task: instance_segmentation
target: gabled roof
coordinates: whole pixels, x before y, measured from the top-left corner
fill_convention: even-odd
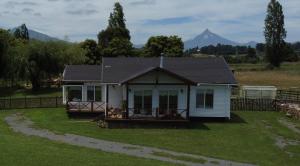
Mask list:
[[[175,74],[180,77],[193,82],[203,84],[237,84],[232,72],[227,64],[223,58],[194,58],[186,57],[178,58],[164,57],[163,62],[162,68],[167,71]],[[125,80],[132,77],[138,75],[144,71],[147,71],[147,69],[156,68],[160,66],[160,58],[151,58],[121,57],[116,58],[103,58],[103,83],[120,83]]]
[[[63,76],[63,81],[68,82],[81,82],[88,81],[97,82],[101,82],[101,79],[102,65],[67,65],[65,68]]]
[[[127,82],[144,74],[150,72],[154,70],[159,70],[173,76],[178,79],[193,84],[237,84],[233,74],[229,67],[223,58],[195,58],[185,57],[179,58],[164,57],[162,62],[162,66],[160,66],[161,59],[159,57],[153,58],[122,57],[118,57],[116,58],[103,58],[103,64],[98,66],[82,65],[76,65],[66,66],[64,73],[64,77],[63,81],[96,81],[104,83],[110,83],[121,84]]]

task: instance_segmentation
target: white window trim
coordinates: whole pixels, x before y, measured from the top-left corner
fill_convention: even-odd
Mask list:
[[[168,98],[167,103],[167,111],[170,111],[170,100],[169,102],[170,98],[170,91],[176,91],[177,95],[177,110],[178,108],[179,100],[178,102],[179,98],[179,90],[175,89],[177,90],[160,90],[158,93],[158,99],[160,96],[160,92],[165,91],[167,92],[167,100]]]
[[[196,98],[195,96],[196,100],[196,110],[202,110],[200,109],[207,110],[213,110],[214,108],[214,103],[215,103],[214,101],[215,97],[215,93],[214,89],[197,89],[196,92]],[[208,91],[212,91],[213,93],[212,92],[213,96],[213,103],[212,107],[207,108],[206,105],[206,92]],[[198,91],[203,91],[204,96],[203,101],[204,101],[203,105],[203,109],[202,107],[198,107],[197,104],[197,97]]]
[[[135,94],[135,92],[142,92],[142,107],[144,107],[140,109],[144,110],[145,109],[144,106],[145,108],[144,103],[145,91],[151,91],[152,100],[151,98],[152,102],[152,108],[153,106],[153,90],[150,90],[144,89],[142,90],[134,90],[133,93],[133,97]],[[133,108],[135,104],[136,103],[133,103]]]

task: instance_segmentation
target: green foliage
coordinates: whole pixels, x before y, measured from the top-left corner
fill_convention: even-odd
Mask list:
[[[29,40],[29,33],[27,28],[25,24],[23,24],[15,30],[14,35],[16,38],[25,40]]]
[[[8,31],[0,29],[0,78],[2,77],[3,79],[3,75],[6,67],[6,63],[8,58],[7,56],[9,55],[7,55],[9,48],[10,43],[9,45],[9,43],[11,39],[11,36]]]
[[[108,27],[104,30],[101,31],[98,35],[98,41],[99,47],[103,52],[105,56],[130,56],[132,53],[132,48],[133,50],[132,44],[130,41],[130,33],[128,29],[126,27],[123,9],[120,3],[116,2],[118,3],[115,3],[114,9],[110,16],[108,23]],[[120,49],[122,50],[117,50]]]
[[[286,31],[284,27],[284,16],[282,7],[280,3],[276,0],[271,0],[271,1],[268,6],[266,19],[265,20],[265,28],[264,32],[266,43],[266,57],[271,67],[280,67],[280,64],[283,62],[284,58],[284,51],[285,43],[284,39],[286,38]]]
[[[155,37],[150,37],[146,44],[144,48],[145,53],[145,56],[156,57],[158,57],[162,55],[172,57],[178,57],[183,55],[183,52],[184,46],[182,41],[181,38],[180,38],[176,36],[169,36],[171,37],[165,36],[153,36]]]
[[[86,51],[85,56],[87,57],[87,61],[84,63],[92,65],[100,64],[101,62],[101,58],[102,56],[99,48],[97,42],[93,40],[88,39],[86,40],[80,44],[82,48]]]
[[[105,55],[110,57],[125,56],[131,56],[132,54],[132,46],[131,42],[127,39],[123,38],[114,38],[109,44],[107,48],[103,50],[104,54]]]

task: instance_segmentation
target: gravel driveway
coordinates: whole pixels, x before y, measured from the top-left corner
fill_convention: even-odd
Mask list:
[[[181,164],[191,166],[214,166],[218,165],[227,166],[244,166],[252,164],[239,163],[230,161],[211,158],[203,156],[182,153],[155,148],[148,147],[128,144],[109,141],[71,134],[60,135],[45,129],[37,129],[33,127],[33,123],[20,114],[14,114],[5,118],[5,120],[10,127],[16,132],[24,134],[28,136],[36,136],[48,139],[54,141],[62,142],[67,144],[89,148],[94,149],[100,150],[106,152],[118,153],[127,155],[131,156],[157,160],[168,162],[176,164]],[[197,163],[189,161],[185,161],[178,159],[183,157],[202,161],[201,163]],[[162,156],[156,154],[158,154],[165,154]]]

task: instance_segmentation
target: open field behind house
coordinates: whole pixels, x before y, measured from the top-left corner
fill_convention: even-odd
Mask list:
[[[300,135],[279,122],[283,120],[299,126],[300,122],[288,119],[282,113],[276,112],[253,112],[241,111],[233,112],[231,121],[196,123],[194,128],[190,129],[104,129],[97,127],[96,123],[88,120],[68,119],[64,109],[33,109],[24,112],[25,116],[35,122],[36,127],[48,129],[57,133],[68,133],[86,136],[106,140],[161,148],[175,151],[202,155],[210,157],[262,165],[298,165],[300,161],[300,144],[289,144],[289,141],[295,141],[299,143],[300,139]],[[1,127],[6,129],[5,125]],[[89,153],[95,153],[92,151]]]
[[[283,63],[281,68],[280,69],[268,70],[265,69],[266,64],[230,64],[231,68],[235,70],[235,74],[236,78],[241,85],[271,85],[276,86],[279,88],[283,88],[283,89],[295,87],[300,88],[300,62],[296,62],[298,63]]]
[[[17,98],[21,98],[26,96],[27,97],[53,97],[62,96],[62,92],[61,88],[41,88],[40,90],[36,91],[35,92],[30,89],[24,89],[0,87],[0,98],[10,98],[8,97]]]

